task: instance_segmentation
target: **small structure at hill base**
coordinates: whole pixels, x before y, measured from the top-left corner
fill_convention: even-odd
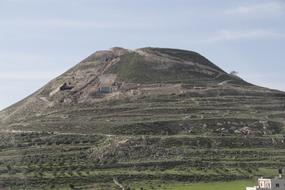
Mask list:
[[[258,181],[258,186],[251,187],[247,187],[246,190],[285,190],[285,179],[283,178],[282,177],[282,169],[279,169],[279,176],[273,179],[265,178],[259,178]]]
[[[108,86],[103,86],[99,88],[98,91],[98,92],[103,93],[112,93],[113,91],[112,87]]]

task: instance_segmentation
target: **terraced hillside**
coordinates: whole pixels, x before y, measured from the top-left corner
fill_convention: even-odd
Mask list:
[[[285,138],[284,134],[285,114],[285,93],[256,86],[246,82],[238,77],[228,74],[205,58],[197,53],[183,50],[152,48],[145,48],[133,51],[117,48],[109,50],[97,52],[22,101],[0,112],[0,185],[6,188],[25,189],[121,189],[120,184],[127,189],[163,189],[166,183],[210,181],[223,181],[249,178],[260,175],[274,176],[276,168],[285,167]]]

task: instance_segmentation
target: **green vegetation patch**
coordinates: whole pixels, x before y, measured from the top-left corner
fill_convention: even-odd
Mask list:
[[[197,70],[194,66],[185,64],[173,64],[168,62],[160,61],[148,61],[142,56],[136,53],[131,53],[125,55],[121,57],[119,62],[111,67],[107,72],[109,73],[113,73],[118,75],[118,80],[121,81],[132,83],[148,84],[149,83],[197,83],[206,82],[204,81],[210,82],[209,78],[210,79],[214,77],[218,73],[213,73],[213,76],[206,74],[201,71]],[[199,78],[199,80],[196,79]]]

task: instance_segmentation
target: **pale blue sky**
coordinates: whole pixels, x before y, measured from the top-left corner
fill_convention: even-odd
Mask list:
[[[238,71],[240,76],[252,83],[268,87],[285,90],[285,65],[283,61],[285,57],[285,0],[172,0],[0,0],[0,109],[12,104],[35,91],[50,80],[74,65],[87,56],[97,50],[106,49],[117,46],[133,49],[147,46],[176,48],[192,50],[200,53],[228,72],[234,70]]]

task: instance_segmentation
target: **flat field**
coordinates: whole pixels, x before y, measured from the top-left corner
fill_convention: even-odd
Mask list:
[[[208,183],[201,183],[189,185],[185,184],[170,185],[168,188],[165,189],[172,190],[245,190],[245,187],[249,186],[253,186],[255,184],[251,181],[234,181],[232,182],[226,182]]]
[[[146,183],[140,183],[134,184],[135,189],[139,189],[137,190],[143,189],[147,190],[148,189],[167,190],[244,190],[248,186],[254,186],[255,182],[254,180],[236,180],[238,181],[223,182],[203,183],[195,183],[191,184],[183,183],[179,183],[175,182],[171,183],[171,182],[161,185],[157,185],[154,183],[148,184],[150,183],[144,182]]]

